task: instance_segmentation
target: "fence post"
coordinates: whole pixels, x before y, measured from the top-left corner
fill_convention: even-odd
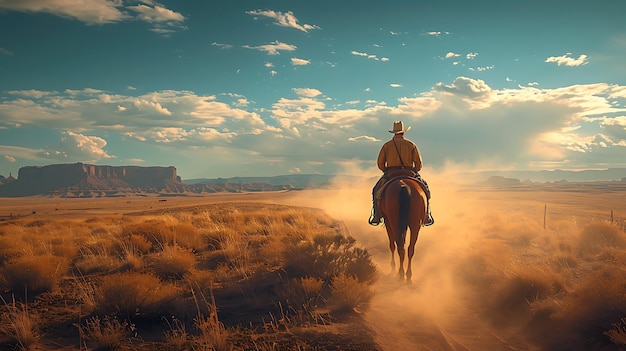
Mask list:
[[[611,217],[610,215],[611,221],[610,220],[611,224],[614,223],[614,216],[613,209],[611,209]]]

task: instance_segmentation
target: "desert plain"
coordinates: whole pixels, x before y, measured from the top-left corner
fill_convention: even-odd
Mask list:
[[[4,348],[50,350],[108,349],[219,350],[623,350],[626,346],[626,190],[620,186],[587,186],[578,184],[527,188],[483,188],[441,180],[431,180],[434,226],[421,228],[413,264],[413,284],[402,283],[390,266],[390,255],[385,228],[367,225],[371,202],[371,184],[340,184],[327,189],[258,193],[214,194],[203,196],[167,196],[139,195],[105,198],[68,198],[30,197],[0,199],[0,241],[2,304],[1,344]],[[25,293],[16,287],[34,277],[22,277],[20,267],[35,267],[28,256],[50,259],[63,268],[48,285]],[[128,288],[155,283],[173,294],[158,303],[145,304],[146,297],[137,292],[139,301],[127,302]],[[117,286],[122,297],[115,295],[115,285],[128,278],[130,286]]]

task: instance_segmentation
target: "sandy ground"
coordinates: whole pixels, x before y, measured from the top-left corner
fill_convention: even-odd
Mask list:
[[[432,207],[436,222],[432,227],[422,228],[416,248],[416,256],[413,263],[414,281],[412,285],[401,284],[390,267],[390,255],[384,227],[373,227],[367,224],[371,202],[369,184],[345,185],[333,190],[323,190],[244,194],[218,194],[199,197],[150,197],[136,196],[119,198],[73,199],[34,197],[0,199],[0,220],[25,217],[36,219],[109,215],[224,202],[261,202],[322,208],[333,217],[345,222],[352,236],[371,253],[382,276],[374,287],[376,294],[368,310],[364,312],[364,318],[375,333],[375,340],[383,350],[528,350],[534,348],[512,335],[501,335],[486,323],[480,320],[467,302],[451,273],[455,260],[466,250],[480,225],[494,216],[525,216],[535,221],[543,221],[545,210],[547,225],[559,220],[589,221],[599,218],[608,219],[612,210],[616,221],[623,221],[626,216],[626,205],[623,192],[592,193],[560,191],[536,191],[530,192],[508,191],[471,191],[447,184],[430,184],[433,191]]]

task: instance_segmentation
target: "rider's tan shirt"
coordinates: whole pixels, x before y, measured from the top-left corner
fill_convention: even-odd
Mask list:
[[[404,166],[407,167],[414,167],[416,171],[420,171],[422,167],[422,162],[420,153],[416,145],[411,141],[404,138],[402,134],[396,134],[392,139],[384,144],[380,150],[377,162],[379,169],[384,172],[390,167]]]

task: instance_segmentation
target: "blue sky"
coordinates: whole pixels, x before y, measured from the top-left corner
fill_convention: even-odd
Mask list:
[[[626,41],[626,2],[610,0],[578,1],[326,1],[222,1],[0,0],[0,175],[16,174],[22,166],[80,162],[110,165],[176,166],[182,179],[206,177],[267,176],[295,173],[347,173],[373,169],[380,145],[389,139],[393,120],[401,120],[413,128],[406,134],[421,150],[425,168],[496,169],[591,169],[626,166]]]

